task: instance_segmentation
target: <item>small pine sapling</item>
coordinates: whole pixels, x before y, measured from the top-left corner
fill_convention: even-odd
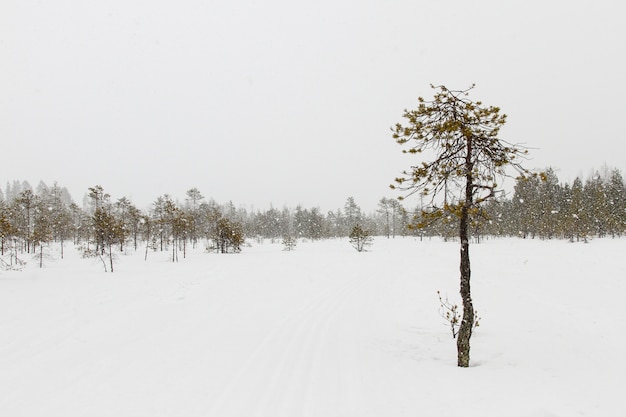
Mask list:
[[[441,317],[445,319],[448,323],[450,327],[453,338],[454,340],[458,333],[460,322],[462,317],[457,304],[453,304],[449,301],[447,295],[444,301],[439,290],[437,292],[440,304],[439,313]],[[476,309],[472,329],[479,327],[480,318]]]
[[[54,257],[50,254],[49,248],[43,243],[45,242],[38,242],[39,248],[37,252],[34,256],[33,259],[34,259],[38,262],[39,266],[39,268],[44,268],[45,264],[44,260],[49,260],[53,261]]]
[[[349,236],[350,242],[353,246],[358,252],[362,252],[366,247],[371,245],[373,241],[373,238],[368,230],[363,229],[361,226],[357,224],[353,228]]]
[[[297,240],[294,236],[290,235],[285,235],[282,240],[283,248],[284,251],[290,251],[295,250],[297,244]]]

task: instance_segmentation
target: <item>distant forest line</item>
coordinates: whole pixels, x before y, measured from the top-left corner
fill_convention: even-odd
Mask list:
[[[380,198],[376,212],[364,213],[352,197],[348,197],[342,208],[324,213],[317,207],[273,208],[251,211],[230,202],[221,204],[204,196],[197,188],[189,188],[182,203],[166,194],[157,197],[149,210],[140,210],[126,197],[115,199],[99,185],[89,188],[80,206],[74,202],[67,189],[57,184],[49,186],[42,181],[34,190],[27,182],[14,181],[0,191],[0,226],[1,252],[31,253],[52,242],[72,242],[94,250],[135,248],[144,247],[153,251],[172,250],[174,260],[179,251],[185,251],[188,245],[196,246],[199,242],[219,252],[238,251],[245,239],[282,239],[289,238],[322,239],[348,236],[357,224],[372,235],[388,237],[408,236],[456,238],[454,213],[424,227],[415,228],[422,215],[430,210],[427,206],[408,207],[395,198]],[[626,233],[626,190],[621,172],[617,169],[604,168],[585,179],[577,178],[570,184],[560,182],[554,169],[548,168],[542,177],[517,179],[512,192],[490,201],[473,215],[472,234],[477,240],[482,236],[517,236],[523,238],[562,239],[585,241],[593,237],[617,237]]]

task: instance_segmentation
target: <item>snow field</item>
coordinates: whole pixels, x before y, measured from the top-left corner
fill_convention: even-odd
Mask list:
[[[281,244],[255,244],[236,255],[207,254],[198,250],[173,265],[167,253],[150,253],[145,263],[142,251],[119,256],[114,274],[104,274],[102,265],[68,250],[67,259],[51,262],[42,270],[32,261],[22,272],[4,271],[0,275],[0,416],[234,416],[455,416],[466,407],[473,416],[622,416],[626,409],[620,398],[626,387],[624,349],[626,323],[626,268],[621,261],[626,251],[626,239],[598,239],[589,244],[511,239],[488,240],[471,246],[473,300],[482,320],[472,339],[472,366],[468,369],[456,368],[456,347],[444,320],[438,315],[437,289],[458,303],[458,243],[400,238],[393,240],[378,238],[369,252],[357,253],[346,240],[300,242],[294,252],[283,252]]]

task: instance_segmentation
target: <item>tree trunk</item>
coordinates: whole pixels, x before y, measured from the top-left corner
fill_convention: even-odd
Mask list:
[[[459,232],[461,244],[460,263],[460,293],[463,305],[463,315],[457,338],[457,358],[459,367],[469,367],[470,355],[470,341],[474,320],[474,310],[471,297],[470,284],[471,271],[470,264],[468,227],[469,229],[469,211],[473,203],[473,187],[472,138],[467,138],[465,200],[461,210],[461,214]]]
[[[463,315],[457,338],[458,367],[468,367],[470,358],[470,341],[474,319],[474,311],[471,297],[470,284],[471,271],[470,266],[469,247],[469,243],[467,227],[468,219],[468,209],[463,206],[460,225],[461,252],[460,271],[461,275],[460,282],[460,290],[463,306]]]
[[[151,239],[150,232],[150,223],[147,224],[146,243],[146,247],[144,261],[147,261],[148,249],[150,245],[150,237]]]
[[[109,252],[110,266],[110,270],[112,274],[114,270],[114,264],[112,254],[112,245],[113,244],[109,243]]]

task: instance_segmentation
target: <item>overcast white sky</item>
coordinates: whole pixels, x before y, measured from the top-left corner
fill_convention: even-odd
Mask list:
[[[415,107],[418,96],[431,97],[430,83],[461,89],[476,83],[472,98],[500,107],[509,117],[500,137],[535,148],[528,168],[557,167],[560,180],[569,181],[605,164],[626,171],[626,135],[622,124],[626,116],[626,44],[625,3],[619,1],[385,0],[323,0],[302,2],[297,0],[106,0],[3,0],[0,6],[0,186],[4,189],[6,181],[27,180],[35,187],[40,180],[65,186],[79,204],[88,187],[99,184],[116,199],[126,195],[143,209],[165,192],[182,201],[188,188],[197,187],[205,197],[251,207],[316,206],[326,210],[340,208],[350,195],[366,210],[373,210],[381,196],[394,196],[388,186],[399,172],[418,162],[406,157],[391,137],[389,127],[402,120],[403,109]]]

